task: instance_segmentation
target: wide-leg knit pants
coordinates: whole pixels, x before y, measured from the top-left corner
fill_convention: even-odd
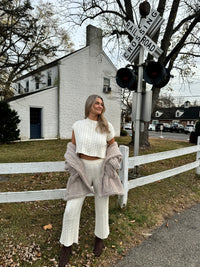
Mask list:
[[[68,199],[63,217],[62,233],[61,231],[60,243],[66,246],[70,246],[74,243],[78,243],[79,233],[80,218],[82,206],[85,198],[86,197],[77,198],[75,199],[69,200]],[[109,197],[103,197],[101,198],[95,195],[95,235],[100,238],[103,239],[107,238],[109,234]],[[88,182],[94,188],[94,192],[96,192],[95,188],[96,189],[99,185],[100,175],[103,162],[103,159],[93,160],[89,160],[81,159],[84,164]]]

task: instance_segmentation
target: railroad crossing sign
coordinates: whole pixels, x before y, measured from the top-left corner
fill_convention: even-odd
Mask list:
[[[152,9],[150,13],[145,20],[143,20],[142,24],[138,27],[131,21],[129,20],[125,26],[125,30],[133,37],[133,39],[131,43],[125,52],[124,55],[125,58],[132,63],[139,53],[140,47],[141,45],[145,49],[151,54],[155,57],[157,58],[161,55],[163,51],[158,47],[156,43],[152,40],[151,39],[159,28],[161,24],[162,24],[164,20],[163,18],[159,16],[159,12],[156,12],[158,11]]]

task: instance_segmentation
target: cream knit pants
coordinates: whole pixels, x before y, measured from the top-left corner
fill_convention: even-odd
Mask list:
[[[60,239],[60,243],[66,246],[70,246],[74,243],[78,243],[79,231],[80,218],[82,206],[84,201],[85,197],[81,197],[67,201],[65,211],[63,217],[63,222],[61,235]],[[103,239],[107,238],[109,234],[109,197],[98,198],[95,194],[95,235],[100,238]],[[84,164],[88,182],[93,188],[96,193],[95,187],[96,189],[99,185],[99,181],[103,159],[95,160],[87,160],[81,159]],[[87,233],[87,228],[86,231]]]

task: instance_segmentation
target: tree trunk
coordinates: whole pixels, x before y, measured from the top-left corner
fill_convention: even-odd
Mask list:
[[[140,148],[143,147],[149,147],[150,145],[149,141],[149,137],[148,128],[149,124],[150,123],[146,122],[144,124],[144,131],[142,132],[140,132],[140,140],[139,144]]]

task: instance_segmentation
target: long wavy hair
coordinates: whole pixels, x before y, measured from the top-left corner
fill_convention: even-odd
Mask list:
[[[97,95],[90,95],[87,99],[85,105],[85,117],[86,119],[89,115],[91,107],[95,104],[96,99],[99,98],[102,100],[103,105],[103,109],[101,114],[99,116],[98,114],[98,119],[97,128],[99,128],[101,133],[110,133],[108,123],[105,117],[104,116],[105,111],[105,107],[104,103],[103,98]]]

